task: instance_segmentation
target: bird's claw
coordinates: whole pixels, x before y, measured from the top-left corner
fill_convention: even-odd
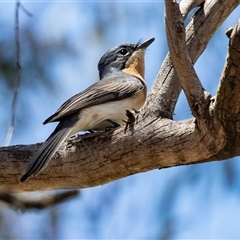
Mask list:
[[[131,124],[135,122],[136,116],[135,118],[134,113],[137,114],[140,112],[138,111],[133,108],[133,111],[127,110],[126,111],[126,115],[127,119],[125,121],[124,119],[122,120],[125,124],[126,122],[125,130],[124,128],[124,133],[126,133],[127,129],[130,125]]]

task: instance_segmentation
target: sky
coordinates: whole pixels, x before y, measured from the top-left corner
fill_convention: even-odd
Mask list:
[[[240,197],[239,158],[231,160],[156,170],[131,176],[105,185],[82,190],[80,197],[51,208],[39,211],[18,212],[7,207],[2,207],[0,231],[0,238],[37,239],[155,239],[182,239],[209,238],[213,239],[224,238],[231,239],[240,237]],[[24,6],[32,15],[32,18],[20,11],[20,34],[22,65],[22,80],[17,109],[17,117],[16,127],[11,144],[30,144],[44,141],[54,128],[54,123],[45,126],[41,123],[56,110],[65,100],[98,80],[97,63],[101,56],[109,49],[120,43],[135,43],[142,39],[156,37],[155,41],[146,52],[146,82],[150,92],[155,77],[168,50],[164,27],[164,2],[160,1],[139,2],[133,1],[22,1]],[[239,17],[239,6],[220,28],[194,67],[206,90],[215,95],[226,57],[228,40],[225,34],[227,28],[235,25]],[[7,44],[2,54],[6,60],[14,61],[14,24],[15,2],[0,2],[0,42]],[[1,134],[0,141],[3,146],[10,119],[10,109],[12,98],[12,90],[0,74],[0,109],[2,117],[0,121]],[[175,121],[192,117],[183,92],[177,104],[174,117]]]

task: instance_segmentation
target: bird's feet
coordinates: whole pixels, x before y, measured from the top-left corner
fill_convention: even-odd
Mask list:
[[[121,120],[126,123],[125,130],[124,128],[124,132],[125,134],[127,130],[130,125],[135,122],[136,118],[136,115],[139,114],[139,111],[138,111],[133,108],[133,111],[127,110],[126,109],[126,113],[127,119],[125,120]]]

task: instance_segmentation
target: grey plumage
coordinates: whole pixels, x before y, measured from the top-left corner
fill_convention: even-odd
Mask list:
[[[154,37],[142,43],[120,45],[108,51],[100,60],[98,65],[100,80],[83,91],[75,95],[68,100],[52,115],[44,121],[44,124],[57,121],[60,121],[53,133],[49,137],[40,147],[20,176],[19,181],[22,182],[32,175],[36,175],[45,168],[59,147],[66,139],[69,136],[80,131],[89,130],[103,130],[109,126],[116,126],[121,125],[122,120],[125,116],[125,111],[133,108],[137,110],[143,105],[146,97],[146,85],[143,78],[144,72],[144,50],[154,41]]]
[[[69,121],[69,119],[64,120],[59,123],[54,131],[48,138],[40,147],[35,155],[34,155],[26,169],[21,173],[20,177],[20,181],[22,182],[26,180],[29,176],[34,175],[35,175],[47,166],[53,155],[55,154],[59,147],[65,140],[69,135],[72,129],[73,124],[78,120],[76,116],[72,116],[72,121]]]

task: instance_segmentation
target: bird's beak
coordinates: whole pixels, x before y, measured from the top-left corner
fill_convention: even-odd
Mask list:
[[[155,40],[154,36],[153,38],[147,39],[147,40],[143,42],[138,45],[137,50],[141,49],[145,49]]]

